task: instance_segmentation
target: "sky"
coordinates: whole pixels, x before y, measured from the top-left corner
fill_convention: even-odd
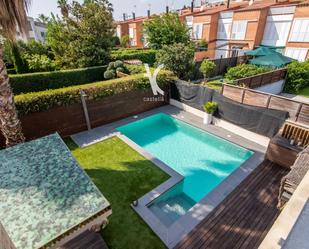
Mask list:
[[[190,5],[191,0],[110,0],[114,7],[114,19],[118,20],[122,19],[123,13],[127,13],[129,15],[133,15],[130,13],[135,12],[137,16],[143,15],[147,15],[147,10],[150,6],[151,13],[160,13],[165,11],[165,7],[168,3],[171,9],[177,9],[182,8],[185,4]],[[37,18],[39,14],[43,14],[49,16],[51,12],[56,13],[54,14],[59,14],[59,10],[57,7],[57,0],[32,0],[31,8],[28,15],[32,17]],[[201,1],[196,0],[197,4]],[[84,0],[76,0],[81,2]]]

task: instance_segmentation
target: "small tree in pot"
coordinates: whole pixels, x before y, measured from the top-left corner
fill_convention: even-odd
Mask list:
[[[206,103],[205,103],[203,107],[205,111],[203,122],[204,124],[208,125],[212,123],[212,118],[214,113],[217,109],[218,105],[216,102],[208,102]]]

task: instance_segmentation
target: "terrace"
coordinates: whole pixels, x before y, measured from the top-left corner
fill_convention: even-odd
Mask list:
[[[17,94],[15,100],[20,113],[25,134],[29,140],[56,132],[60,133],[75,159],[70,154],[57,135],[57,144],[52,145],[42,142],[52,138],[46,137],[30,142],[29,148],[39,146],[41,153],[34,165],[50,168],[49,161],[57,161],[52,172],[58,175],[57,171],[70,160],[81,166],[94,183],[92,192],[104,198],[110,212],[101,216],[81,210],[82,219],[75,220],[69,215],[78,214],[69,207],[65,210],[54,208],[65,216],[71,223],[54,231],[57,222],[46,221],[44,240],[38,242],[27,230],[17,229],[17,236],[11,227],[14,223],[4,215],[0,217],[7,242],[19,248],[18,233],[22,233],[29,241],[29,248],[124,248],[129,245],[135,248],[216,248],[219,244],[235,248],[258,248],[280,213],[277,207],[281,179],[288,173],[298,154],[308,141],[307,117],[308,105],[271,94],[266,92],[268,85],[284,84],[286,70],[282,69],[235,80],[234,85],[209,82],[206,86],[180,81],[167,71],[161,72],[157,81],[166,93],[159,100],[152,100],[154,96],[143,74],[144,70],[141,66],[125,65],[131,75],[122,74],[121,78],[94,82],[101,79],[106,67],[98,67],[73,71],[62,71],[51,74],[23,75],[12,77],[12,85]],[[207,101],[214,101],[219,104],[212,125],[203,124],[204,112],[202,106]],[[241,57],[215,60],[215,74],[224,74],[229,66],[239,64]],[[88,205],[87,193],[83,192],[73,200],[83,207]],[[30,222],[36,237],[41,239],[40,227]],[[90,74],[76,83],[75,74],[84,75],[85,71]],[[66,182],[66,174],[60,175],[58,185],[63,187],[61,182]],[[286,123],[288,118],[296,124],[296,128],[289,128]],[[71,201],[75,194],[62,195],[65,201]],[[39,206],[31,207],[30,217],[35,216],[33,210],[42,210]],[[53,205],[52,200],[43,198],[40,202],[47,201],[43,206]],[[65,79],[61,89],[57,87],[59,77]],[[25,158],[36,157],[23,148]],[[28,184],[20,191],[27,193],[32,186]],[[302,144],[289,145],[297,137]],[[102,223],[105,227],[100,234],[92,232],[100,230]],[[74,181],[71,188],[80,190]],[[14,176],[10,175],[6,181],[14,181]],[[56,89],[42,90],[50,85]],[[63,155],[67,155],[67,160],[57,158]],[[5,201],[4,207],[8,209],[11,205]],[[275,141],[286,139],[283,145]],[[120,49],[114,56],[122,56]],[[42,84],[42,77],[46,77],[46,84]],[[31,88],[32,93],[21,93]],[[114,210],[111,216],[109,202]],[[216,87],[215,91],[208,86],[212,84]],[[92,221],[88,224],[84,224],[84,219]],[[20,156],[15,156],[19,161],[24,159]],[[30,84],[37,79],[38,85]],[[20,219],[28,220],[19,213]],[[13,159],[9,158],[7,163],[11,164]],[[53,148],[52,152],[48,151],[49,146]],[[9,153],[10,149],[0,152]],[[34,174],[30,177],[42,177]],[[63,215],[56,213],[53,217]],[[13,199],[13,203],[21,202]],[[23,169],[28,166],[20,165]]]

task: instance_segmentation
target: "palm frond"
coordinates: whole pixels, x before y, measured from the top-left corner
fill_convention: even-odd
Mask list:
[[[11,40],[15,40],[15,39],[17,28],[17,26],[20,32],[25,34],[27,31],[28,22],[27,19],[27,12],[29,8],[31,0],[0,0],[0,31],[6,38]]]

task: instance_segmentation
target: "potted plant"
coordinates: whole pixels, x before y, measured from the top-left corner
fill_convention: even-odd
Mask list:
[[[206,103],[205,103],[203,107],[205,111],[204,116],[203,123],[207,125],[211,124],[212,123],[212,119],[213,115],[216,110],[218,106],[219,105],[215,102],[208,102]]]

